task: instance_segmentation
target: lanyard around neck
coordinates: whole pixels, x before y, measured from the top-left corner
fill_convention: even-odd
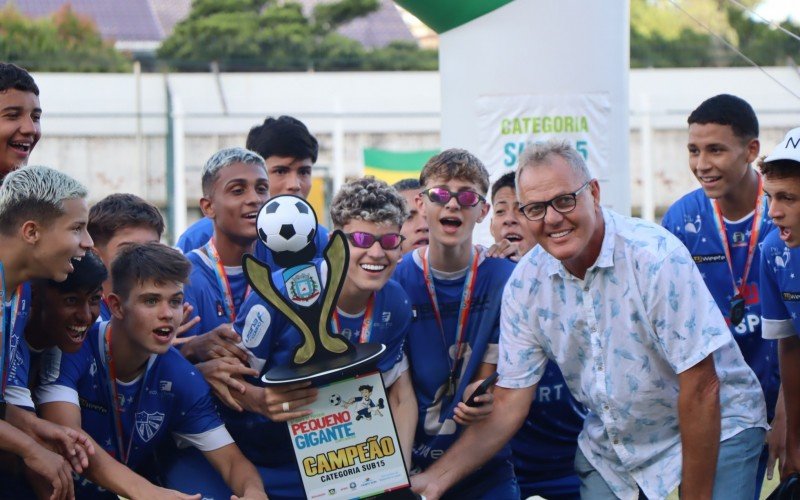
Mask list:
[[[368,300],[362,321],[361,329],[360,330],[359,343],[365,343],[369,341],[371,334],[373,311],[375,297],[375,293],[373,293]],[[335,333],[341,333],[342,329],[341,328],[338,310],[334,310],[333,316],[333,320],[335,328]]]
[[[466,275],[458,314],[455,341],[455,360],[450,359],[448,344],[445,334],[442,317],[437,298],[431,269],[429,264],[428,255],[429,247],[420,250],[424,278],[427,290],[445,349],[448,362],[450,366],[450,373],[449,382],[454,390],[457,372],[463,354],[464,340],[477,274],[479,255],[477,248],[473,249],[471,262]]]
[[[133,423],[130,430],[127,448],[123,446],[122,406],[117,387],[117,378],[115,365],[111,347],[112,329],[110,322],[107,324],[104,336],[104,355],[108,390],[114,415],[116,441],[119,455],[119,459],[122,463],[127,465],[130,457],[135,430],[135,411],[137,408],[145,389],[147,374],[147,368],[140,381],[141,385],[136,398],[131,407],[134,413],[133,418]]]
[[[204,251],[212,262],[219,289],[223,292],[225,313],[232,324],[236,319],[236,311],[234,303],[232,290],[229,279],[212,238],[204,246]],[[245,291],[244,297],[246,298],[250,291],[250,286],[248,285]]]
[[[723,247],[730,272],[735,296],[743,296],[743,293],[752,263],[758,244],[765,204],[763,186],[763,178],[759,175],[758,191],[755,203],[755,208],[745,265],[741,280],[741,285],[737,285],[736,276],[733,269],[733,263],[723,216],[720,207],[716,200],[710,199],[715,215],[714,219]]]

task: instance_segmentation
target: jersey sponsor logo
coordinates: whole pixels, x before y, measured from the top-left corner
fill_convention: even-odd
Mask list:
[[[245,321],[242,338],[245,347],[250,348],[255,348],[261,343],[271,323],[271,317],[265,306],[261,304],[255,304],[248,312]]]
[[[41,367],[41,384],[50,384],[55,382],[60,375],[61,360],[62,356],[62,351],[56,347],[51,349],[48,349],[43,353]]]
[[[786,291],[782,292],[782,299],[785,301],[789,302],[800,301],[800,292],[795,292]]]
[[[714,254],[712,255],[692,255],[693,260],[697,264],[713,263],[724,262],[727,260],[724,254]]]
[[[102,405],[98,403],[92,402],[83,397],[79,397],[79,405],[81,408],[97,412],[104,415],[108,413],[107,407]]]
[[[150,413],[142,411],[135,414],[135,426],[140,438],[146,442],[150,441],[156,434],[160,428],[164,420],[164,413],[158,412]]]
[[[383,323],[389,323],[391,320],[391,312],[389,311],[384,311],[381,316],[381,319]]]
[[[735,231],[732,236],[733,247],[747,247],[748,243],[743,232]]]
[[[168,380],[161,380],[159,383],[159,389],[163,392],[171,392],[172,386],[172,381]]]

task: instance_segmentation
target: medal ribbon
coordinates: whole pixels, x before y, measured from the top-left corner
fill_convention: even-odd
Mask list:
[[[447,359],[450,366],[450,375],[449,382],[455,391],[456,371],[459,366],[463,352],[465,332],[476,279],[479,256],[478,248],[473,249],[472,259],[466,275],[458,315],[455,343],[456,349],[455,362],[450,360],[448,344],[445,335],[442,318],[437,298],[431,270],[428,261],[428,254],[429,246],[420,252],[426,287],[440,331],[447,355]]]
[[[224,296],[224,305],[226,314],[233,324],[236,319],[236,312],[234,304],[232,291],[228,277],[212,238],[204,246],[204,250],[207,255],[214,265],[214,270],[218,285]],[[248,285],[244,295],[245,299],[249,295],[250,291],[250,286]]]
[[[371,334],[373,311],[375,292],[370,297],[367,303],[366,309],[363,316],[359,339],[359,343],[365,343],[369,341]],[[334,310],[333,319],[335,329],[335,333],[341,333],[341,328],[338,310]]]
[[[758,193],[756,200],[755,210],[749,243],[746,261],[742,277],[742,282],[741,287],[737,286],[734,272],[733,265],[722,213],[716,200],[710,200],[714,210],[715,216],[714,220],[716,224],[723,247],[730,272],[735,295],[742,297],[751,266],[758,243],[765,203],[763,185],[763,178],[759,175]]]
[[[0,328],[0,363],[2,380],[0,383],[0,402],[5,402],[5,392],[10,364],[13,360],[14,355],[11,351],[11,336],[13,335],[16,319],[20,305],[20,298],[22,294],[22,284],[18,285],[12,299],[10,316],[6,314],[6,305],[7,293],[5,285],[5,275],[3,263],[0,261],[0,279],[2,279],[2,295],[0,295],[0,301],[2,301],[3,315],[2,325]]]
[[[106,327],[104,338],[104,351],[105,364],[109,395],[111,399],[111,403],[115,419],[115,430],[119,459],[122,463],[127,465],[129,458],[135,431],[135,411],[138,407],[138,404],[145,389],[147,372],[143,375],[140,388],[136,399],[131,406],[134,412],[133,418],[133,422],[129,437],[127,448],[123,447],[122,409],[117,388],[117,383],[116,370],[111,348],[112,329],[109,321]]]

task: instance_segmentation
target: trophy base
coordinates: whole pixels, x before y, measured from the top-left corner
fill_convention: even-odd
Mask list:
[[[379,360],[381,355],[386,349],[385,344],[372,343],[354,344],[354,349],[351,353],[339,355],[320,362],[313,362],[298,366],[284,366],[274,367],[269,370],[261,377],[261,381],[267,385],[278,385],[312,380],[317,384],[321,384],[327,381],[344,379],[373,369]]]

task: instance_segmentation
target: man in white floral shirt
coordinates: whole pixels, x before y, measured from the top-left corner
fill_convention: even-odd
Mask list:
[[[581,434],[575,464],[581,483],[581,498],[663,499],[680,484],[682,498],[753,499],[757,464],[767,426],[763,395],[756,377],[744,361],[725,322],[686,248],[674,236],[655,224],[622,216],[601,208],[599,182],[590,175],[581,155],[565,142],[551,142],[529,146],[521,159],[517,179],[520,207],[539,246],[521,259],[504,291],[500,340],[499,381],[495,396],[495,410],[489,418],[469,428],[456,445],[422,475],[414,478],[414,487],[430,500],[440,497],[448,487],[494,454],[514,433],[525,418],[548,358],[557,362],[573,395],[590,410]]]

